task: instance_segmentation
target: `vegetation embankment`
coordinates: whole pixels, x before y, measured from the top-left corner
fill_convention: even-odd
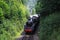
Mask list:
[[[60,31],[60,20],[59,22],[60,18],[60,11],[59,13],[60,9],[60,0],[38,0],[38,2],[36,8],[37,13],[40,13],[41,15],[40,21],[40,25],[39,28],[40,26],[39,31],[40,32],[39,35],[40,40],[60,40],[60,33],[59,35]]]
[[[25,18],[28,16],[28,12],[25,6],[23,5],[22,0],[0,0],[0,40],[14,40],[16,38],[13,38],[19,35],[20,35],[21,31],[23,30],[23,26],[27,19]]]

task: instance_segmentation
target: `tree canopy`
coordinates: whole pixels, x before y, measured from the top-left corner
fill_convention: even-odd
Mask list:
[[[22,2],[22,0],[0,0],[0,40],[15,40],[15,38],[17,35],[21,35],[20,34],[23,29],[23,25],[26,21],[27,19],[26,18],[28,14],[28,12],[26,8]]]

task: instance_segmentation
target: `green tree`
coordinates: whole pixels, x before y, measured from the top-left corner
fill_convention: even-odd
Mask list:
[[[0,0],[0,40],[13,40],[17,37],[16,36],[20,35],[22,30],[23,30],[23,26],[25,26],[23,24],[25,23],[27,19],[26,16],[28,13],[27,9],[26,8],[22,2],[22,0]]]

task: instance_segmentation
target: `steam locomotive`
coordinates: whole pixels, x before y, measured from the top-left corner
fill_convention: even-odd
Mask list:
[[[28,20],[24,26],[24,30],[25,34],[26,34],[30,35],[35,34],[36,31],[38,27],[40,16],[39,14],[34,14],[36,15],[30,15],[29,19]]]

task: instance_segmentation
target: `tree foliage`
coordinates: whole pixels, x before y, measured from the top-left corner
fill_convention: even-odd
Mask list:
[[[20,33],[23,29],[23,24],[26,22],[27,18],[26,20],[26,16],[28,13],[26,7],[23,5],[22,0],[0,0],[0,40],[14,40],[14,36],[15,37],[19,34],[17,33],[21,34]]]
[[[60,0],[39,0],[37,6],[38,4],[37,9],[37,11],[43,16],[48,15],[55,12],[59,12],[60,10]]]
[[[40,30],[39,28],[40,32],[39,34],[40,40],[60,40],[60,33],[59,35],[60,31],[60,20],[59,22],[60,18],[60,11],[59,13],[60,9],[60,0],[38,0],[38,2],[36,8],[36,12],[40,14],[41,14],[40,25]]]
[[[60,34],[59,33],[60,33],[59,31],[60,31],[60,21],[59,20],[60,20],[60,16],[59,16],[60,14],[54,13],[48,16],[45,19],[43,18],[41,19],[41,23],[40,23],[40,33],[39,33],[40,40],[55,40],[56,39],[56,40],[60,40],[59,38],[60,38]],[[58,36],[59,35],[59,36]]]

